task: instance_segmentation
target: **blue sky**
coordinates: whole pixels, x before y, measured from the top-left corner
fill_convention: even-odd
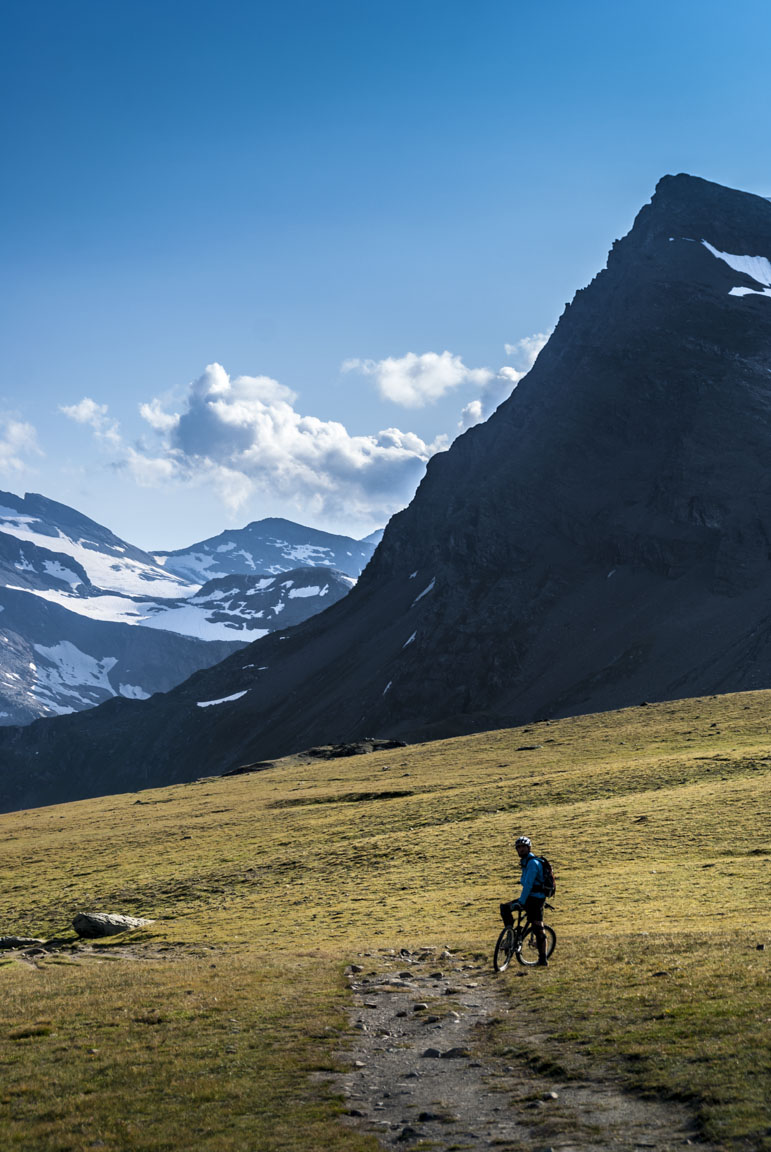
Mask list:
[[[501,401],[527,367],[568,300],[603,266],[611,241],[624,234],[664,173],[685,171],[771,197],[767,50],[771,37],[769,0],[548,3],[436,0],[249,2],[36,0],[4,7],[0,22],[4,176],[0,186],[3,376],[0,385],[0,487],[40,492],[75,506],[141,547],[172,548],[269,514],[363,536],[409,499],[429,456]]]

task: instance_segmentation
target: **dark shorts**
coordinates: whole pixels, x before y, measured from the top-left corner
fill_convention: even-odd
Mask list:
[[[534,897],[532,896],[527,899],[525,906],[525,910],[530,921],[534,923],[542,922],[543,918],[543,910],[545,901],[545,897]],[[511,910],[513,902],[500,904],[500,910],[502,919],[507,926],[511,926],[514,921]]]
[[[530,896],[526,902],[525,907],[528,917],[532,923],[543,922],[543,910],[545,902],[545,897],[538,897]]]

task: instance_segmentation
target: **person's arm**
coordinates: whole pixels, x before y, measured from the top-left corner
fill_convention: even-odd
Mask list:
[[[517,903],[524,905],[532,890],[535,880],[537,872],[537,862],[534,857],[528,860],[521,877],[522,890]]]

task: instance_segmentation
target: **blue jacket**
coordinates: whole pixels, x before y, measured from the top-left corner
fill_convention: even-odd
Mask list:
[[[531,852],[525,859],[521,880],[522,890],[517,902],[524,905],[529,896],[541,898],[545,897],[543,882],[543,868],[540,860]]]

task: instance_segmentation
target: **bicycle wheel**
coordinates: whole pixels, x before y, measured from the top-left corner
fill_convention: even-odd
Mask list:
[[[508,966],[515,951],[515,934],[513,928],[505,926],[502,930],[497,941],[495,948],[493,961],[495,972],[503,972]]]
[[[523,937],[521,946],[516,952],[516,956],[519,963],[525,966],[537,966],[539,958],[538,944],[534,928],[531,926]],[[554,950],[556,943],[556,934],[550,926],[544,925],[544,932],[546,936],[547,946],[546,954],[548,958]]]

